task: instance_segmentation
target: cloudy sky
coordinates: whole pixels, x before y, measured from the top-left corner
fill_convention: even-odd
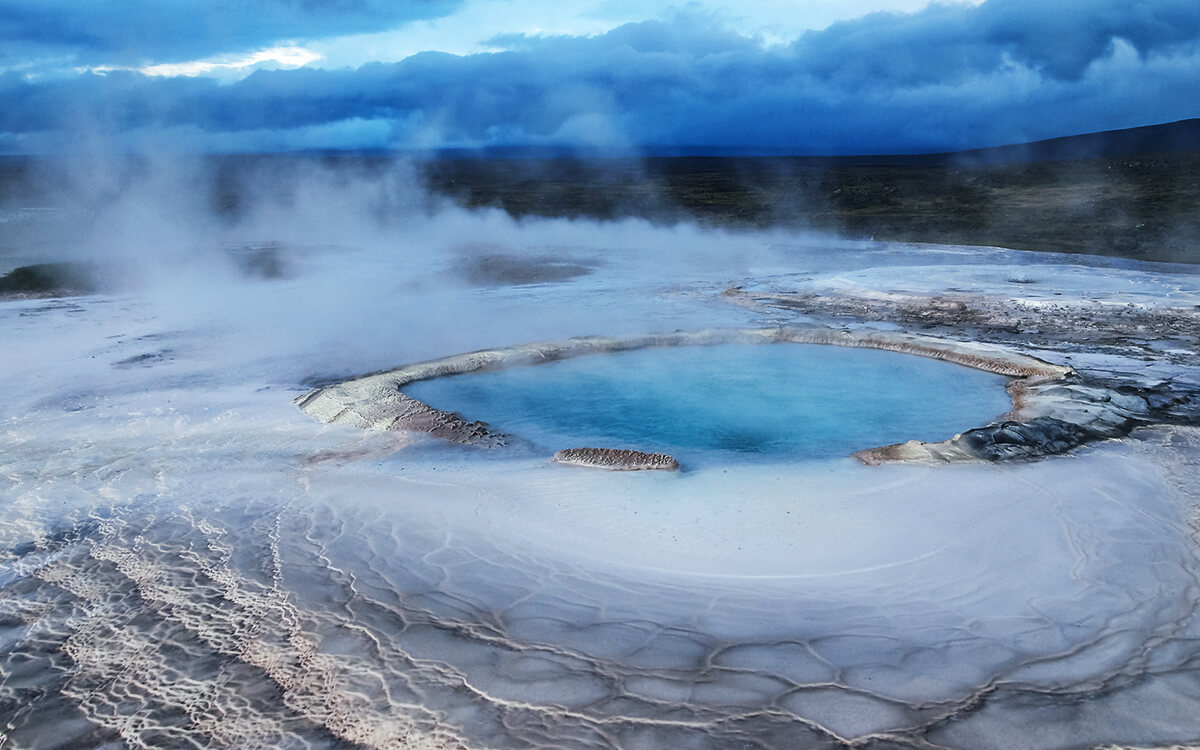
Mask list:
[[[682,3],[661,0],[33,0],[0,0],[0,153],[42,153],[107,147],[231,151],[325,148],[428,148],[498,146],[548,146],[647,152],[684,148],[825,154],[944,151],[1200,117],[1200,3],[1195,0],[995,0],[929,3],[924,0],[716,0]]]

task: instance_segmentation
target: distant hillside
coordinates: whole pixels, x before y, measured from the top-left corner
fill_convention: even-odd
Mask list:
[[[1000,164],[1066,161],[1080,159],[1113,158],[1180,151],[1200,151],[1200,118],[1163,124],[1063,137],[1028,143],[935,155],[940,159],[968,164]]]
[[[955,154],[840,158],[699,156],[632,159],[442,159],[423,164],[426,186],[469,207],[497,206],[516,216],[575,216],[607,219],[636,216],[664,222],[692,220],[710,226],[743,227],[788,226],[834,232],[851,237],[997,246],[1200,263],[1200,119]]]
[[[601,149],[542,146],[505,146],[476,149],[446,149],[416,154],[417,161],[462,160],[527,160],[620,161],[635,158],[661,159],[684,158],[760,159],[764,158],[803,159],[818,165],[830,164],[845,165],[861,164],[884,165],[927,164],[1007,164],[1115,157],[1189,150],[1200,151],[1200,118],[1162,124],[1062,137],[1033,142],[951,152],[907,154],[836,155],[805,155],[794,149],[720,146],[676,147],[650,147],[640,154],[632,152],[607,152]],[[355,156],[381,155],[387,152],[353,152]],[[352,155],[346,152],[322,152],[323,156]]]

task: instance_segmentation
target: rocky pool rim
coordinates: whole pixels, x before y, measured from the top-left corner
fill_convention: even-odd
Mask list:
[[[817,325],[790,325],[781,327],[708,329],[617,337],[585,336],[555,341],[541,341],[456,354],[384,370],[313,389],[293,400],[302,411],[327,424],[345,424],[368,430],[413,431],[464,444],[501,447],[512,437],[461,415],[435,408],[406,394],[402,388],[413,382],[455,375],[537,365],[580,356],[659,347],[789,343],[868,348],[932,358],[1011,378],[1005,386],[1013,408],[991,424],[965,430],[943,442],[910,441],[858,450],[851,456],[868,465],[891,463],[946,463],[1026,459],[1065,453],[1085,443],[1122,436],[1146,420],[1146,410],[1138,398],[1095,384],[1083,384],[1074,369],[996,344],[956,340],[906,332],[865,329],[838,329]],[[573,451],[581,446],[562,446]]]

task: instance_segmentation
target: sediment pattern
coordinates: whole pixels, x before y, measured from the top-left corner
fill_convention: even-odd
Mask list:
[[[916,441],[862,450],[854,455],[869,465],[900,461],[915,462],[995,461],[1035,457],[1065,452],[1091,441],[1124,435],[1136,425],[1146,423],[1149,410],[1143,398],[1080,382],[1073,369],[992,345],[956,341],[907,333],[792,326],[770,329],[721,329],[620,338],[588,337],[472,352],[408,366],[313,390],[295,401],[302,410],[321,421],[379,430],[412,430],[467,444],[503,445],[508,437],[492,432],[485,424],[435,409],[402,393],[403,387],[413,381],[512,367],[536,365],[572,357],[654,347],[741,344],[795,343],[871,348],[933,358],[1013,378],[1008,388],[1014,408],[1003,422],[966,431],[938,444]],[[591,461],[572,454],[570,462]]]
[[[63,676],[60,696],[75,703],[88,721],[119,736],[126,745],[140,748],[214,745],[220,747],[334,747],[339,740],[366,747],[452,750],[466,746],[404,683],[428,668],[410,662],[404,679],[392,684],[374,667],[372,638],[351,623],[339,624],[318,612],[299,610],[284,585],[279,540],[281,516],[253,519],[259,550],[234,549],[223,527],[182,507],[161,520],[129,514],[93,521],[72,529],[64,540],[47,544],[46,561],[33,567],[31,577],[48,585],[43,605],[32,613],[26,604],[20,618],[28,622],[24,642],[54,644],[65,659],[57,668]],[[33,696],[15,692],[7,679],[0,697],[0,712],[14,707],[14,701],[30,701],[36,713],[49,709]],[[238,553],[260,553],[257,578],[237,569],[234,556]],[[50,657],[44,666],[53,668],[57,657]]]
[[[1021,746],[1063,746],[1045,717],[1085,717],[1063,727],[1076,746],[1119,736],[1120,715],[1158,697],[1165,716],[1175,717],[1195,698],[1198,585],[1191,551],[1156,538],[1161,523],[1153,518],[1078,537],[1078,584],[1109,607],[1101,613],[1070,605],[1072,591],[1040,594],[1029,615],[977,618],[965,602],[984,595],[979,584],[923,562],[905,574],[903,592],[873,571],[832,583],[659,577],[646,570],[631,578],[453,533],[426,519],[339,501],[347,481],[371,478],[342,466],[315,471],[306,498],[279,502],[268,483],[230,481],[237,502],[195,508],[164,495],[115,504],[102,498],[118,481],[94,483],[95,500],[72,520],[27,525],[42,532],[2,551],[6,560],[0,607],[7,646],[0,664],[0,712],[8,747],[41,747],[47,725],[69,746],[379,748],[419,750],[686,747],[708,750],[737,746],[830,750],[850,744],[872,750],[986,746],[999,725]],[[1032,475],[1044,500],[1077,521],[1095,501],[1039,485],[1053,474]],[[1159,457],[1190,456],[1200,435],[1170,432],[1154,450]],[[1069,630],[1047,613],[1066,606],[1075,617]],[[965,601],[943,601],[947,584]],[[1096,722],[1096,712],[1111,712],[1117,719]]]

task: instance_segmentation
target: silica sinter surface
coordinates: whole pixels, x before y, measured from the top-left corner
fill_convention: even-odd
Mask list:
[[[779,344],[654,348],[581,357],[540,365],[434,379],[410,384],[404,391],[438,408],[487,422],[493,429],[517,435],[549,448],[588,446],[632,448],[673,453],[695,460],[728,458],[730,453],[767,458],[825,458],[844,456],[861,449],[912,439],[936,441],[995,419],[1009,408],[1003,377],[936,360],[886,351],[810,345]]]

